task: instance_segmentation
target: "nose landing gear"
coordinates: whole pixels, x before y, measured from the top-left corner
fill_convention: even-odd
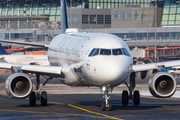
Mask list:
[[[126,82],[124,82],[128,88],[129,90],[129,95],[128,92],[127,90],[124,90],[122,93],[122,104],[124,105],[128,105],[129,99],[131,99],[133,101],[134,105],[139,105],[140,103],[140,94],[138,90],[134,90],[136,84],[135,83],[135,73],[131,73],[130,78],[129,86]],[[109,101],[110,96],[107,94],[110,92],[112,92],[112,87],[108,86],[105,86],[101,88],[101,92],[105,93],[104,94],[104,96],[103,96],[105,100],[102,102],[101,109],[103,111],[107,109],[107,110],[111,111],[112,109],[112,105],[111,101]]]
[[[109,101],[110,96],[107,94],[112,91],[112,88],[108,86],[106,87],[102,87],[101,90],[104,94],[104,96],[103,96],[105,100],[103,102],[102,100],[101,109],[103,111],[105,111],[107,108],[110,112],[112,109],[112,105],[111,101]]]

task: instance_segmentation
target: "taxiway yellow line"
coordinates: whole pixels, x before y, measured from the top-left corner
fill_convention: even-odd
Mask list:
[[[50,112],[44,112],[30,111],[23,111],[17,110],[19,111],[15,110],[10,110],[0,109],[0,111],[5,112],[17,112],[30,113],[35,113],[38,114],[36,113],[42,114],[46,114]],[[102,117],[100,116],[87,115],[75,114],[61,113],[50,113],[53,114],[61,114],[65,115],[63,114],[70,115],[74,116],[72,115],[79,116],[91,117],[98,118],[108,118],[103,116]],[[55,102],[47,101],[50,103],[58,104],[62,105],[66,105],[66,104]],[[0,94],[0,95],[7,96],[6,94]],[[27,100],[29,99],[27,98],[26,98]]]
[[[102,118],[106,117],[105,118],[119,120],[124,120],[119,118],[118,118],[106,115],[107,114],[104,114],[92,111],[79,107],[71,104],[67,104],[69,106],[74,108],[79,109],[83,111],[85,111],[89,113],[99,115],[104,117]],[[67,105],[62,103],[47,101],[50,103],[58,104],[65,105]]]
[[[101,118],[105,118],[119,120],[124,120],[122,119],[121,119],[114,117],[99,113],[88,110],[74,105],[70,104],[67,105],[81,110],[88,112],[89,113],[90,113],[98,115],[101,115],[99,116],[85,115],[78,114],[74,114],[60,113],[50,113],[53,114],[59,114],[74,115],[79,116],[92,117]],[[37,113],[35,114],[39,113],[42,114],[46,114],[50,112],[44,112],[30,111],[24,111],[10,110],[0,109],[0,111],[5,112],[18,112],[33,113]],[[66,105],[66,104],[55,102],[47,101],[50,103],[58,104],[62,105]],[[4,95],[2,94],[0,94],[0,95]],[[27,98],[26,98],[27,100],[29,99]],[[4,96],[6,96],[5,94]],[[103,117],[100,117],[101,116]]]
[[[109,119],[122,120],[124,119],[122,119],[110,116],[100,113],[91,111],[77,106],[71,104],[67,104],[70,106],[84,111],[94,114],[103,116]]]

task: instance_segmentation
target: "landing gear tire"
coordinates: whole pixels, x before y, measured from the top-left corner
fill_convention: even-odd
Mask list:
[[[103,101],[101,105],[101,110],[104,111],[105,111],[106,105],[104,101]]]
[[[128,91],[124,90],[122,93],[122,103],[123,105],[127,105],[129,100]]]
[[[139,91],[134,91],[134,98],[133,99],[134,105],[139,105],[140,103],[140,95]]]
[[[41,94],[41,106],[47,106],[47,92],[45,91],[44,90]]]
[[[111,111],[112,111],[112,103],[113,102],[109,101],[109,103],[108,107],[109,105],[108,110]]]
[[[36,104],[36,95],[34,91],[32,91],[29,97],[29,102],[30,106],[35,106]]]

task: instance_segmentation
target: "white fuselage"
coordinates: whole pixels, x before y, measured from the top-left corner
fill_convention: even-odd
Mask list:
[[[77,81],[71,82],[74,84],[68,84],[71,85],[86,85],[88,86],[93,85],[102,87],[103,86],[109,86],[113,87],[118,85],[122,83],[127,79],[131,72],[132,66],[132,56],[130,52],[129,48],[124,41],[120,38],[116,36],[110,34],[84,33],[78,33],[74,34],[62,34],[55,37],[50,44],[48,52],[48,57],[49,61],[52,66],[64,66],[62,65],[67,64],[71,67],[71,71],[74,75],[76,77]],[[113,52],[115,51],[115,52],[120,49],[126,49],[127,54],[121,54],[117,55]],[[98,50],[97,55],[91,56],[90,57],[90,52],[94,49]],[[104,55],[102,50],[106,50],[111,52]],[[79,67],[72,67],[72,65],[75,65]]]

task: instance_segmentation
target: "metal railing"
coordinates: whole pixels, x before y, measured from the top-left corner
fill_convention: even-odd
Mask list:
[[[7,28],[11,29],[26,28],[42,28],[42,26],[47,28],[50,29],[55,29],[53,28],[60,29],[61,27],[60,22],[52,22],[36,21],[0,21],[0,29],[9,29]]]

